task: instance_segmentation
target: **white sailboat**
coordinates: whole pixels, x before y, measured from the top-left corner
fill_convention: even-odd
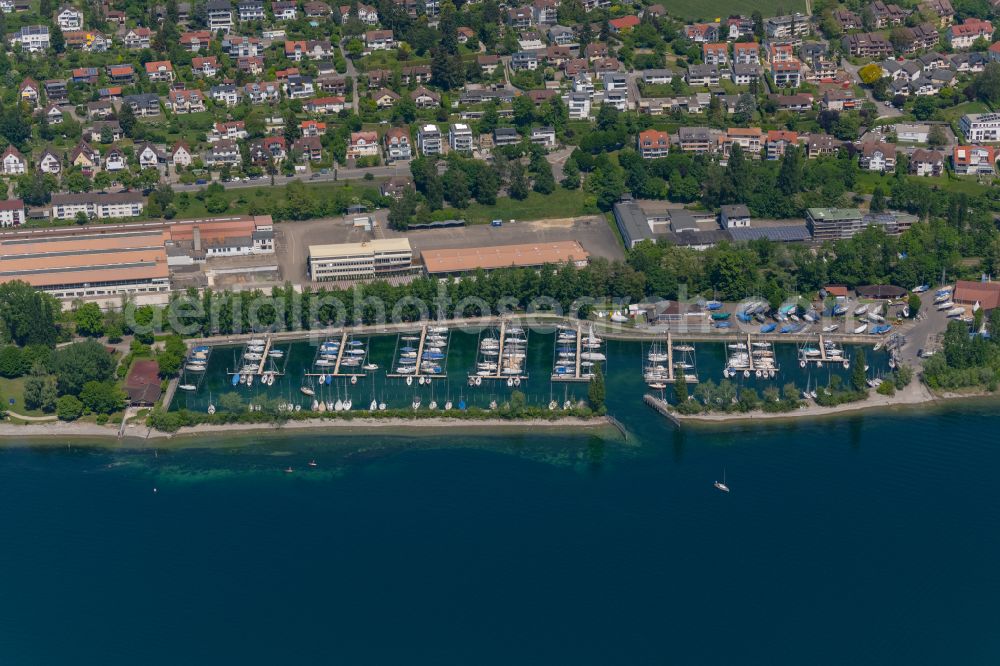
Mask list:
[[[724,468],[723,480],[721,482],[717,480],[714,483],[714,487],[722,492],[729,493],[730,491],[729,487],[725,484],[725,477],[726,473]]]

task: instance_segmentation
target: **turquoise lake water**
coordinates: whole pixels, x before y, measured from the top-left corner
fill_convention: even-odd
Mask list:
[[[689,664],[995,664],[1000,662],[1000,511],[991,486],[1000,462],[996,403],[946,410],[843,417],[832,420],[675,431],[639,402],[632,372],[609,376],[609,406],[631,429],[629,443],[583,433],[334,436],[302,431],[272,437],[195,442],[205,447],[171,451],[9,447],[0,449],[0,658],[4,664]],[[711,486],[725,468],[732,492],[725,496]]]

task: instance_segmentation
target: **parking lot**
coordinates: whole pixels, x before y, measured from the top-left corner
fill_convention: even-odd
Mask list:
[[[623,259],[624,251],[616,235],[602,216],[511,223],[505,220],[501,227],[482,225],[445,229],[412,231],[405,234],[386,229],[387,210],[370,214],[379,224],[373,233],[352,226],[353,216],[297,222],[284,222],[276,226],[276,244],[277,258],[283,279],[296,283],[308,283],[307,268],[307,255],[309,245],[357,242],[378,238],[408,237],[416,254],[424,250],[577,240],[593,256],[611,259]]]

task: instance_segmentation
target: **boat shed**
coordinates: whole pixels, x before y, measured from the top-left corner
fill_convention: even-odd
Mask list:
[[[162,393],[159,375],[159,367],[156,360],[135,360],[125,380],[124,388],[128,396],[130,406],[148,407],[152,406],[159,400]]]
[[[1000,282],[957,281],[952,300],[957,304],[974,306],[977,302],[985,312],[1000,307]]]

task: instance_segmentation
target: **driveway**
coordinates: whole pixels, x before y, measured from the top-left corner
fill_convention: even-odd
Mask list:
[[[901,111],[892,106],[879,101],[874,98],[869,88],[863,84],[858,73],[861,66],[854,65],[846,59],[841,59],[841,65],[846,72],[850,74],[855,83],[862,87],[867,98],[877,107],[879,115],[878,119],[893,118],[903,115]]]

